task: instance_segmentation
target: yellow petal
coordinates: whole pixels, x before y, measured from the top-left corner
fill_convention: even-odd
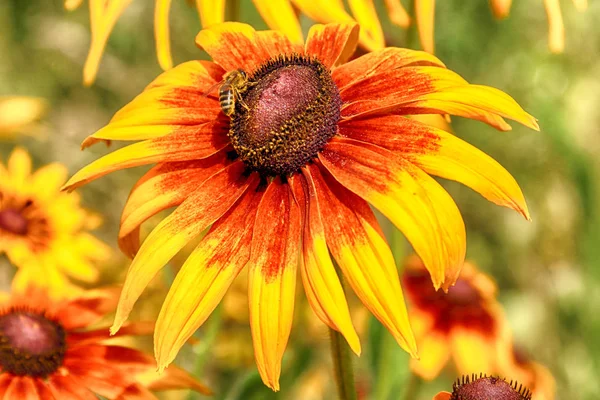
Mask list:
[[[72,11],[76,9],[82,4],[83,0],[65,0],[64,5],[65,9],[69,11]]]
[[[171,54],[169,24],[169,16],[171,4],[171,0],[156,0],[154,19],[154,29],[157,55],[159,64],[163,70],[171,69],[173,65]]]
[[[432,54],[434,53],[434,28],[435,6],[435,0],[415,0],[415,11],[419,36],[421,44],[424,50]]]
[[[549,29],[549,47],[551,52],[556,53],[561,53],[564,51],[565,43],[565,38],[564,25],[559,0],[544,0],[544,3],[548,19]]]
[[[29,155],[25,149],[21,147],[16,147],[11,153],[7,163],[8,172],[12,179],[14,184],[20,187],[21,186],[25,185],[28,180],[31,173],[31,159]]]
[[[385,40],[376,10],[372,0],[348,0],[348,3],[354,17],[360,25],[361,42],[371,51],[385,47]]]
[[[224,22],[225,8],[225,0],[196,0],[196,5],[200,18],[202,27],[206,28],[212,25],[218,24]]]
[[[422,378],[429,381],[435,379],[450,359],[451,353],[449,338],[442,334],[432,331],[421,337],[418,341],[420,359],[410,359],[410,367],[413,372]]]
[[[393,23],[405,29],[409,28],[410,22],[410,17],[407,12],[405,8],[401,4],[400,0],[385,0],[385,4],[387,8],[390,19]]]
[[[165,368],[176,356],[179,350],[193,334],[206,320],[221,300],[230,285],[249,259],[253,225],[260,196],[248,191],[236,206],[215,224],[188,258],[177,275],[168,293],[157,320],[155,339],[155,352],[159,369]]]
[[[299,204],[307,206],[308,221],[305,225],[303,236],[303,255],[301,265],[301,273],[304,289],[311,307],[319,319],[331,328],[341,333],[344,337],[353,351],[359,356],[361,351],[360,341],[352,323],[345,295],[334,266],[329,255],[323,227],[318,206],[318,201],[314,193],[314,186],[311,190],[310,200],[304,194],[304,190],[309,191],[308,186],[303,190],[301,180],[305,179],[297,176],[292,179],[292,186],[295,197]],[[310,205],[306,205],[306,201],[310,201]]]
[[[496,358],[495,345],[491,338],[485,337],[482,333],[462,328],[455,328],[451,333],[451,349],[454,361],[456,364],[457,369],[460,374],[468,374],[474,371],[491,371],[495,370],[496,364]]]
[[[289,0],[253,0],[254,3],[257,9],[269,27],[269,29],[282,31],[293,43],[299,44],[303,44],[303,37],[301,27],[295,12],[293,9]]]
[[[118,19],[132,0],[89,0],[90,7],[91,40],[90,49],[84,67],[84,84],[89,86],[93,83],[96,77],[100,61],[108,38]]]

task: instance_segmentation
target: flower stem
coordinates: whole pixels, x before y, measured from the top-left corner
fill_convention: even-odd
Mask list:
[[[354,375],[350,349],[344,337],[338,332],[330,328],[331,351],[335,377],[339,398],[341,400],[357,400],[354,378]]]

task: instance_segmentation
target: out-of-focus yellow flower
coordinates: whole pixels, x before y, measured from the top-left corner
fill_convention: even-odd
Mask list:
[[[99,275],[95,264],[108,258],[111,250],[103,243],[87,231],[100,225],[100,218],[80,207],[78,195],[64,193],[59,190],[67,176],[67,169],[62,165],[57,163],[49,164],[32,173],[31,159],[27,152],[17,147],[10,156],[6,165],[0,163],[0,254],[6,254],[11,263],[19,268],[13,284],[20,289],[35,281],[40,286],[48,287],[51,294],[56,295],[75,291],[66,276],[87,282],[93,282]]]
[[[351,14],[347,12],[342,0],[253,0],[255,6],[270,29],[282,31],[294,44],[302,44],[304,40],[296,9],[319,23],[349,23],[358,22],[361,26],[359,42],[366,49],[370,51],[381,49],[385,44],[383,32],[372,0],[349,0]],[[84,66],[84,84],[91,85],[95,80],[107,40],[115,24],[132,0],[88,0],[89,4],[91,35],[90,50]],[[155,0],[154,26],[157,57],[160,65],[165,71],[173,66],[170,47],[169,17],[172,0]],[[225,21],[226,0],[194,0],[203,28]],[[384,0],[392,22],[406,28],[411,21],[399,0]],[[82,4],[84,0],[65,0],[65,9],[74,10]]]
[[[475,371],[493,372],[498,370],[499,349],[505,350],[511,337],[506,334],[506,324],[502,309],[496,299],[496,286],[488,276],[478,271],[473,264],[466,262],[454,286],[448,289],[448,293],[437,291],[431,285],[427,271],[419,258],[413,256],[407,260],[402,278],[409,302],[409,312],[419,351],[420,360],[411,359],[410,366],[414,373],[427,380],[431,380],[437,377],[442,369],[453,359],[459,374],[469,374]]]
[[[115,308],[118,292],[112,289],[100,289],[83,292],[68,300],[51,298],[45,289],[34,285],[21,290],[14,288],[12,294],[0,297],[0,393],[3,399],[26,400],[73,399],[95,399],[97,395],[113,400],[156,400],[155,395],[151,391],[178,389],[192,389],[204,394],[210,394],[210,390],[184,371],[175,366],[170,367],[161,375],[157,376],[154,359],[139,350],[107,342],[110,338],[107,328],[92,327]],[[152,332],[153,324],[140,322],[128,324],[118,335],[122,337],[132,337],[138,335],[146,335]]]
[[[560,0],[543,0],[548,19],[549,29],[549,47],[551,52],[556,53],[560,53],[564,51],[565,43],[565,35],[564,26],[561,9],[560,8]],[[495,17],[499,19],[508,17],[512,3],[512,0],[490,0],[490,6]],[[587,0],[572,0],[577,10],[584,11],[587,7]]]
[[[16,134],[35,135],[38,131],[35,126],[36,121],[43,116],[47,108],[46,102],[43,98],[19,96],[0,96],[0,139],[13,136]]]

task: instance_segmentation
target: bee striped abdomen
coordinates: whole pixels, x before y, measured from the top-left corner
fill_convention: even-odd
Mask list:
[[[223,111],[227,116],[231,116],[235,109],[235,101],[233,88],[228,84],[223,84],[219,90],[219,99],[220,105]]]

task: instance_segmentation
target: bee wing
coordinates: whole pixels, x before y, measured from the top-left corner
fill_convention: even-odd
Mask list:
[[[202,95],[202,97],[206,97],[210,94],[216,89],[224,83],[223,79],[222,81],[216,83],[209,87]]]

